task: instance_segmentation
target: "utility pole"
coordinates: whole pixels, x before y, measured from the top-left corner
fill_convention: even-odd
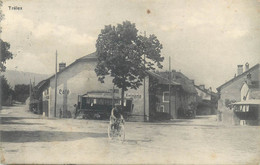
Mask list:
[[[116,107],[115,106],[114,99],[114,86],[113,84],[113,88],[112,91],[113,89],[112,94],[112,108]]]
[[[31,79],[30,79],[29,92],[30,98],[30,102],[32,98],[32,86]]]
[[[146,102],[145,91],[146,87],[145,76],[144,78],[144,86],[143,84],[144,88],[143,92],[144,104],[144,121],[146,121]],[[144,71],[145,69],[145,53],[144,55]],[[144,37],[146,37],[146,31],[144,31]]]
[[[0,89],[1,87],[0,96],[0,110],[2,110],[2,96],[3,98],[2,89],[2,79],[3,77],[0,71]]]
[[[57,103],[57,58],[58,54],[57,56],[57,51],[56,49],[56,53],[55,68],[55,94],[54,109],[54,117],[56,117],[56,113]]]
[[[171,73],[171,58],[169,55],[169,113],[171,116],[171,76],[172,78]]]

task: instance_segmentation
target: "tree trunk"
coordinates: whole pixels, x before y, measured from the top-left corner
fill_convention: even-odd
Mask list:
[[[121,96],[121,108],[123,112],[124,110],[124,92],[125,92],[122,87]]]

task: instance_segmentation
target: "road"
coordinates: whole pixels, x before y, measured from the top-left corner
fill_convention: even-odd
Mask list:
[[[1,157],[1,163],[6,163],[10,164],[15,163],[26,164],[30,163],[67,164],[71,163],[76,164],[96,163],[115,164],[150,163],[155,164],[162,163],[167,164],[171,163],[186,164],[238,164],[255,163],[260,162],[260,126],[229,126],[216,122],[215,116],[208,116],[204,117],[200,116],[195,119],[187,120],[175,120],[168,122],[149,123],[137,122],[126,122],[126,139],[124,142],[112,141],[107,138],[107,129],[108,121],[68,119],[49,119],[31,113],[27,111],[24,105],[17,105],[12,107],[4,107],[0,110],[1,122],[0,129],[1,141],[0,145]]]

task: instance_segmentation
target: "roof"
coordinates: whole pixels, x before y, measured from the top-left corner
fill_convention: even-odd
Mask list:
[[[94,53],[89,54],[78,59],[75,61],[80,61],[84,60],[88,59],[86,60],[93,59],[97,59],[97,52],[92,52]]]
[[[260,105],[260,99],[253,99],[251,100],[247,100],[239,102],[231,103],[234,105]]]
[[[196,88],[205,93],[210,95],[210,94],[207,89],[203,89],[198,86],[199,85],[194,85],[195,87]]]
[[[191,93],[196,94],[197,92],[193,83],[192,80],[190,80],[187,76],[186,77],[183,73],[179,72],[173,70],[171,73],[172,73],[172,81],[174,81],[181,85],[183,90],[188,93]],[[159,73],[162,77],[166,77],[168,80],[169,72],[159,72]]]
[[[113,95],[113,93],[108,91],[93,91],[89,92],[85,93],[87,94],[81,95],[84,97],[97,98],[101,99],[99,98],[104,99],[114,99],[112,98],[116,99],[120,99],[119,95],[118,94],[114,94],[114,98]],[[125,99],[130,99],[127,97],[125,97]]]
[[[39,90],[47,84],[49,83],[49,80],[47,79],[45,80],[43,80],[36,85],[33,89],[37,90],[38,91]]]
[[[203,92],[213,96],[217,96],[217,93],[211,91],[206,89],[201,89],[199,86],[195,85],[194,84],[195,88],[196,88],[202,91]]]
[[[66,67],[62,70],[58,72],[57,71],[57,75],[58,75],[65,71],[66,70],[79,62],[93,60],[97,60],[97,52],[93,52],[93,53],[86,55],[76,60],[72,63]],[[169,84],[169,80],[168,79],[161,76],[155,73],[148,71],[147,73],[152,76],[159,80],[159,83],[162,84]],[[55,74],[51,76],[47,79],[42,81],[43,82],[41,82],[37,84],[41,86],[41,83],[45,83],[50,80],[50,79],[55,77]],[[172,81],[171,84],[174,85],[180,85],[180,84],[174,81]]]
[[[83,96],[83,97],[98,98],[108,99],[112,99],[113,97],[111,93],[88,93],[84,95]],[[120,99],[120,97],[116,96],[114,96],[114,99]]]
[[[160,84],[169,85],[169,79],[161,76],[161,75],[158,74],[153,72],[148,71],[147,73],[151,76],[155,78],[159,81],[158,83]],[[174,81],[171,81],[171,85],[181,85],[181,84]]]
[[[94,52],[93,53],[86,55],[76,60],[72,63],[66,67],[62,70],[58,72],[57,71],[57,75],[58,75],[74,65],[80,62],[88,60],[96,60],[97,58],[97,54],[98,53]],[[50,79],[56,76],[54,75],[56,74],[53,75],[47,79],[46,80]]]
[[[217,88],[217,91],[220,91],[221,89],[222,88],[226,85],[231,83],[236,80],[246,75],[246,74],[251,72],[251,71],[259,68],[260,64],[257,64],[255,65],[248,70],[237,76],[228,81]]]

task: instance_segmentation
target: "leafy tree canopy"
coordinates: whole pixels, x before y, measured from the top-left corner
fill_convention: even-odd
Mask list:
[[[4,17],[4,14],[2,13],[2,9],[1,9],[3,4],[2,0],[0,0],[0,24]],[[2,31],[2,27],[0,25],[0,34]]]
[[[122,89],[123,92],[130,88],[137,89],[142,83],[147,71],[154,70],[156,65],[160,68],[162,68],[161,62],[165,59],[161,55],[162,44],[159,41],[155,35],[150,35],[149,37],[138,35],[138,31],[133,23],[126,21],[121,24],[116,25],[118,26],[113,26],[109,25],[102,29],[98,37],[96,44],[98,60],[98,63],[95,70],[96,73],[99,78],[99,81],[104,82],[105,76],[109,75],[113,77],[113,82],[117,87]]]
[[[0,40],[0,45],[1,49],[0,56],[1,54],[0,59],[1,63],[0,64],[0,71],[3,72],[5,71],[6,67],[4,65],[6,62],[6,60],[11,59],[13,58],[13,54],[9,51],[10,47],[10,44],[6,42],[4,42],[1,38]]]
[[[95,71],[98,77],[99,81],[103,83],[106,76],[109,75],[113,78],[113,82],[117,87],[122,89],[121,92],[121,106],[123,110],[124,98],[124,92],[128,90],[129,88],[133,89],[137,89],[141,85],[144,78],[148,70],[155,70],[155,66],[162,68],[161,62],[165,59],[161,55],[162,44],[159,41],[155,35],[150,35],[149,37],[138,35],[138,31],[133,23],[126,21],[121,24],[116,25],[118,26],[113,26],[109,25],[102,29],[98,37],[96,44],[97,51],[98,61]]]
[[[4,65],[6,62],[6,60],[11,59],[13,58],[13,54],[9,51],[10,47],[10,44],[6,42],[4,42],[1,38],[0,41],[0,48],[1,46],[0,55],[0,72],[4,72],[6,68]],[[2,5],[3,2],[0,0],[0,23],[1,25],[1,22],[4,18],[4,16],[1,9]],[[0,33],[2,32],[2,29],[0,25]]]
[[[21,84],[17,84],[16,86],[15,84],[14,91],[14,99],[17,101],[22,102],[24,103],[29,96],[29,89],[30,89],[29,85]]]
[[[0,81],[1,88],[0,86],[1,90],[1,102],[4,106],[9,97],[14,95],[14,92],[7,80],[4,76],[0,76],[1,82]]]

